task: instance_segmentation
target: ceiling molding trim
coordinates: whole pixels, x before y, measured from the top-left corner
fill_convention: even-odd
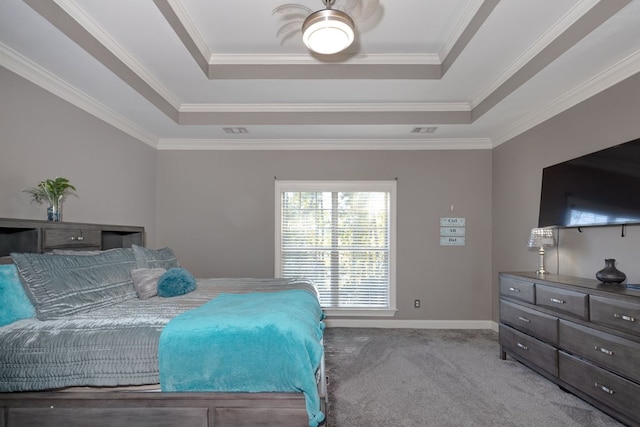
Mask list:
[[[188,13],[185,6],[181,0],[166,0],[168,4],[174,12],[188,33],[191,39],[197,47],[203,58],[211,58],[212,52],[195,24]],[[157,3],[164,0],[153,0]]]
[[[347,111],[339,112],[335,111],[315,112],[304,111],[288,112],[273,112],[261,111],[259,112],[181,112],[179,116],[179,125],[209,125],[232,126],[267,125],[274,125],[291,126],[293,122],[297,125],[377,125],[381,123],[389,124],[415,126],[419,124],[425,125],[430,124],[471,124],[471,112],[465,111],[369,111],[364,112],[356,111]]]
[[[475,108],[496,91],[510,78],[527,65],[535,56],[539,54],[566,30],[596,5],[601,0],[584,0],[586,1],[576,3],[566,14],[544,33],[526,50],[506,69],[475,98],[471,102],[472,108]]]
[[[601,0],[567,27],[560,26],[561,33],[527,61],[525,65],[510,76],[494,91],[472,109],[472,123],[536,75],[551,63],[590,34],[632,1],[633,0]],[[565,25],[567,20],[562,20]],[[552,28],[556,29],[555,24]]]
[[[170,118],[177,122],[179,118],[178,110],[169,100],[156,91],[155,87],[138,74],[122,59],[113,52],[104,44],[104,40],[99,39],[95,36],[69,13],[69,9],[73,8],[73,2],[64,0],[56,0],[48,2],[43,2],[36,0],[22,0],[28,5],[98,61]]]
[[[319,113],[332,112],[405,112],[471,112],[470,105],[465,102],[453,102],[451,103],[334,103],[312,104],[292,103],[270,104],[184,104],[180,106],[179,113],[185,113],[286,113],[309,112]]]
[[[467,6],[461,14],[459,19],[453,27],[450,33],[439,51],[439,58],[443,61],[447,57],[478,11],[486,0],[472,0],[467,5]]]
[[[75,106],[151,147],[157,148],[158,138],[122,116],[111,110],[103,104],[61,79],[0,42],[0,65]]]
[[[492,138],[494,148],[502,144],[547,120],[559,114],[622,81],[640,72],[640,49],[632,54],[567,92],[550,102],[540,107],[531,113],[505,128]]]
[[[127,51],[107,33],[100,27],[72,0],[55,0],[62,10],[75,21],[133,72],[137,75],[153,89],[158,94],[170,103],[176,110],[179,108],[180,102],[155,76],[150,73]]]
[[[493,148],[491,142],[488,138],[441,138],[437,139],[403,140],[379,139],[353,139],[333,140],[315,139],[274,139],[246,140],[176,139],[160,139],[157,148],[159,150],[232,150],[238,151],[251,150],[287,150],[296,151],[319,150],[329,150],[333,151],[342,150],[389,150],[393,151],[402,150],[484,150]]]
[[[313,56],[308,54],[218,54],[212,53],[209,60],[209,65],[293,65],[297,64],[316,65],[335,65],[335,62],[328,62],[320,60]],[[348,57],[343,61],[338,64],[367,65],[440,65],[441,63],[439,55],[432,53],[425,53],[421,54],[358,54]]]
[[[191,19],[181,0],[153,0],[171,27],[195,61],[209,79],[308,79],[312,78],[335,79],[440,79],[442,75],[442,68],[439,54],[434,53],[418,54],[390,54],[350,55],[346,53],[341,56],[335,56],[335,62],[324,62],[308,54],[285,55],[279,54],[218,54],[211,52],[204,39]]]
[[[484,0],[476,5],[471,5],[463,12],[463,20],[469,19],[465,23],[464,28],[460,33],[456,35],[456,42],[446,51],[446,55],[442,56],[442,74],[443,76],[454,63],[481,27],[482,27],[497,5],[500,0]]]
[[[345,63],[338,60],[334,62],[312,63],[304,64],[300,63],[287,65],[281,64],[222,65],[216,64],[209,65],[208,78],[214,80],[237,79],[299,79],[303,80],[316,79],[330,80],[335,79],[349,80],[360,79],[419,80],[437,80],[442,78],[442,68],[440,64],[363,64]]]
[[[201,69],[205,75],[209,75],[209,60],[211,52],[199,31],[189,16],[182,2],[171,0],[153,0],[156,5],[179,39],[183,44],[194,60]]]

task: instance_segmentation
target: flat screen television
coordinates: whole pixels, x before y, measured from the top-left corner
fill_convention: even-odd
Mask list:
[[[539,219],[539,227],[559,226],[563,227],[595,226],[640,223],[640,138],[632,141],[589,154],[564,162],[543,169]]]

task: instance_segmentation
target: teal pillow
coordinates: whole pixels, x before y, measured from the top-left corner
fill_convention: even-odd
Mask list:
[[[0,265],[0,326],[7,325],[18,320],[35,317],[36,314],[35,309],[28,298],[21,283],[16,266],[12,264]]]
[[[196,279],[192,274],[183,268],[170,268],[158,279],[158,295],[161,297],[172,297],[189,293],[196,289]]]

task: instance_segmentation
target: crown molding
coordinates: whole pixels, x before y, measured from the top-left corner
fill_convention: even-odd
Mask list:
[[[455,45],[469,25],[469,24],[485,2],[487,0],[472,0],[465,8],[461,15],[459,20],[456,23],[451,32],[447,37],[440,50],[438,55],[441,61],[448,56],[451,50]]]
[[[100,43],[123,63],[127,67],[154,90],[158,94],[177,110],[179,108],[180,102],[155,76],[150,73],[127,51],[107,33],[100,27],[76,4],[74,0],[54,0],[60,8],[95,38]]]
[[[212,52],[199,30],[191,18],[182,0],[162,0],[170,7],[197,47],[202,57],[207,58],[209,65],[281,65],[304,64],[321,64],[326,63],[306,53],[302,54],[222,54]],[[441,56],[436,53],[422,54],[379,54],[355,55],[344,60],[340,64],[356,64],[371,65],[375,64],[388,65],[408,64],[413,65],[441,65]],[[460,32],[464,31],[463,27]]]
[[[103,104],[26,58],[0,42],[0,64],[11,71],[42,88],[112,126],[152,147],[157,148],[158,138],[110,109]]]
[[[640,49],[611,66],[548,103],[540,107],[530,114],[516,121],[512,125],[505,128],[491,138],[494,148],[525,132],[543,122],[565,111],[583,101],[640,72]]]
[[[212,53],[204,38],[191,18],[181,0],[166,0],[166,2],[180,21],[191,38],[191,39],[198,49],[203,58],[211,58]]]
[[[544,33],[508,67],[492,82],[472,100],[470,104],[474,108],[495,92],[507,81],[519,71],[525,67],[531,60],[553,42],[565,31],[602,0],[585,0],[576,4],[559,20]]]
[[[266,65],[323,64],[331,65],[333,62],[326,62],[316,58],[308,54],[220,54],[212,53],[209,58],[209,65]],[[420,54],[357,54],[340,62],[340,64],[367,65],[441,65],[440,55],[433,53],[422,53]]]
[[[290,78],[297,79],[320,78],[330,79],[353,78],[377,78],[438,79],[442,78],[442,62],[439,53],[404,54],[342,54],[339,61],[340,67],[336,68],[337,63],[332,61],[326,62],[306,53],[302,54],[225,54],[212,52],[204,38],[192,20],[182,0],[153,0],[156,4],[189,52],[202,69],[209,79],[251,78],[266,79]],[[323,66],[323,72],[310,73],[310,70]],[[403,67],[392,72],[387,71],[388,66]]]
[[[329,112],[433,112],[441,111],[448,112],[469,112],[470,108],[469,104],[465,102],[456,102],[452,103],[333,103],[313,104],[293,103],[271,104],[182,104],[179,109],[180,113],[219,113],[223,112],[232,113],[246,112],[244,113],[267,112],[289,113],[308,112],[314,112],[318,113]]]
[[[452,150],[480,150],[491,149],[491,141],[487,138],[440,138],[438,139],[396,140],[388,139],[293,139],[169,139],[160,139],[157,148],[159,150],[236,150],[240,151],[247,150],[288,150],[295,151],[318,150]]]

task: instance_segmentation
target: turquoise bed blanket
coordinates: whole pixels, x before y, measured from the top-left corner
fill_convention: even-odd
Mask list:
[[[324,316],[316,296],[305,290],[294,289],[269,293],[223,294],[202,306],[181,314],[170,321],[161,333],[158,353],[159,361],[160,383],[162,391],[276,392],[304,392],[310,427],[315,427],[325,418],[320,409],[320,401],[316,380],[316,373],[320,365],[323,349],[321,342],[324,326],[322,320]]]

